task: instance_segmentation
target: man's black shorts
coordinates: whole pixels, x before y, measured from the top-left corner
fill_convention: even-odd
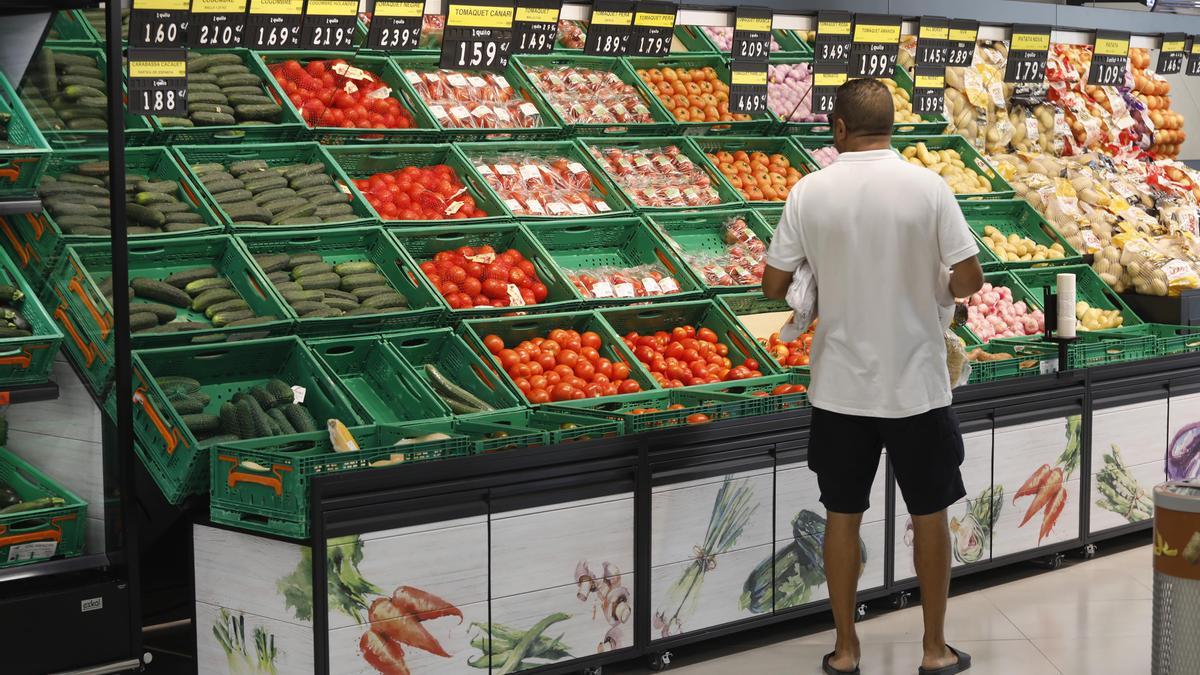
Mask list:
[[[906,418],[881,418],[846,415],[813,408],[808,455],[809,467],[817,474],[822,504],[831,512],[852,514],[865,512],[869,506],[869,496],[882,451],[885,446],[898,484],[910,514],[921,515],[936,513],[963,498],[966,494],[959,468],[964,458],[964,448],[957,417],[952,408],[944,407]]]

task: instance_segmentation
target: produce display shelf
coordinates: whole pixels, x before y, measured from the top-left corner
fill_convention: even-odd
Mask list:
[[[1003,354],[1009,357],[996,360],[976,360],[970,362],[972,370],[967,384],[987,383],[1007,379],[1036,376],[1057,370],[1059,353],[1057,345],[1040,342],[1023,342],[998,339],[981,346],[967,347],[968,352],[978,350],[994,355]]]
[[[616,57],[609,57],[555,54],[546,55],[522,55],[514,57],[514,61],[525,77],[533,86],[553,114],[556,122],[568,136],[670,135],[676,131],[676,120],[656,96],[648,96],[638,85],[638,77],[624,60]],[[635,88],[648,113],[654,121],[649,123],[567,122],[566,112],[554,104],[541,79],[535,74],[537,69],[564,70],[585,69],[613,74],[622,82]],[[562,95],[569,100],[573,93],[590,85],[583,75],[576,74],[562,79],[565,90]],[[581,110],[579,114],[586,114],[590,111]]]
[[[762,414],[762,403],[754,397],[689,389],[657,390],[608,397],[559,402],[547,407],[551,409],[596,416],[621,421],[626,433],[639,433],[667,428],[705,424],[715,421],[743,418]]]
[[[308,346],[327,369],[334,380],[340,383],[361,418],[369,424],[390,424],[451,417],[451,411],[392,347],[375,336],[350,337],[308,341]]]
[[[441,137],[437,124],[430,116],[427,108],[419,103],[402,84],[404,77],[391,60],[384,56],[373,56],[347,52],[303,51],[254,52],[254,58],[274,98],[300,125],[300,135],[326,145],[417,142],[422,143],[437,142]],[[280,68],[289,61],[297,61],[303,66],[318,60],[342,60],[351,67],[368,72],[383,81],[391,90],[391,97],[397,99],[412,117],[413,126],[402,128],[349,128],[328,122],[324,112],[313,125],[305,121],[301,111],[291,99],[285,85],[278,80],[273,69]],[[335,74],[335,83],[343,87],[356,81],[344,74]],[[286,71],[283,79],[289,80]]]
[[[56,558],[68,558],[78,556],[83,552],[87,526],[87,504],[36,467],[0,446],[0,486],[6,486],[13,494],[5,496],[6,500],[15,497],[15,501],[0,502],[4,507],[27,504],[22,510],[0,515],[0,569],[26,565]]]
[[[1155,339],[1156,347],[1156,355],[1161,356],[1167,356],[1200,351],[1200,327],[1192,326],[1182,326],[1152,323],[1139,324],[1141,325],[1126,326],[1108,331],[1095,331],[1101,334],[1133,335],[1138,336],[1150,336]]]
[[[1068,265],[1049,268],[1040,268],[1014,271],[1013,273],[1021,283],[1038,297],[1043,297],[1046,289],[1057,293],[1056,275],[1066,273],[1074,274],[1076,278],[1076,293],[1077,301],[1086,302],[1092,308],[1120,311],[1123,321],[1122,326],[1131,326],[1144,323],[1099,276],[1088,265]]]
[[[351,190],[365,203],[373,218],[390,228],[398,228],[441,225],[453,219],[462,202],[457,196],[447,197],[430,190],[420,195],[444,206],[446,217],[440,220],[401,220],[384,217],[370,200],[367,193],[357,185],[359,180],[368,180],[376,174],[392,172],[410,167],[426,167],[444,165],[449,166],[465,187],[465,195],[471,197],[477,209],[481,209],[487,215],[462,219],[466,225],[489,222],[508,222],[508,210],[500,203],[487,185],[474,171],[459,149],[454,144],[371,144],[325,147],[326,151],[350,179]]]
[[[697,69],[713,69],[719,82],[729,82],[729,69],[724,58],[716,53],[709,55],[702,54],[661,57],[623,57],[639,78],[638,83],[646,96],[656,98],[665,110],[671,112],[672,108],[654,91],[652,83],[641,75],[641,71],[646,71],[650,80],[654,79],[652,71],[660,71],[667,68],[692,70]],[[776,125],[771,113],[761,113],[750,116],[749,120],[715,121],[681,121],[675,117],[679,132],[686,136],[691,135],[763,135]]]
[[[628,218],[586,220],[567,222],[548,222],[526,223],[527,228],[550,254],[564,278],[569,280],[578,300],[588,306],[624,305],[633,302],[653,302],[695,299],[704,295],[704,289],[675,250],[666,244],[639,218]],[[600,298],[579,278],[588,275],[596,276],[602,270],[611,270],[618,273],[645,265],[661,266],[677,287],[677,292],[654,295],[635,295],[634,284],[626,284],[628,293],[612,284]],[[654,279],[656,286],[663,279]],[[646,283],[639,279],[642,288]]]
[[[736,284],[738,280],[728,274],[718,276],[719,259],[728,255],[728,248],[726,231],[729,224],[744,221],[749,232],[762,242],[763,255],[770,243],[773,231],[753,208],[736,208],[692,213],[668,213],[654,214],[648,217],[648,222],[664,240],[671,247],[687,262],[696,278],[703,284],[710,295],[757,290],[761,285],[761,281],[745,284]]]
[[[626,202],[639,213],[655,213],[685,211],[700,211],[740,205],[743,201],[741,194],[725,181],[707,160],[701,149],[684,137],[653,137],[583,138],[579,140],[611,182],[624,196]],[[652,177],[641,185],[624,184],[622,178],[633,176],[637,171],[632,161],[619,159],[629,152],[659,152],[668,162],[679,163],[682,156],[704,171],[710,184],[716,191],[719,204],[701,204],[686,191],[691,185],[670,185]],[[620,172],[615,172],[606,160],[610,155],[622,166]],[[681,206],[668,205],[682,198],[688,204]]]
[[[447,400],[463,397],[454,388],[464,389],[491,408],[477,411],[451,410],[456,417],[470,417],[524,409],[526,405],[524,395],[514,387],[510,379],[496,372],[490,364],[485,362],[462,337],[449,328],[436,328],[404,331],[381,334],[378,338],[398,353],[401,359],[411,366],[416,374],[433,392]],[[453,386],[445,385],[446,380]]]
[[[42,133],[35,124],[26,108],[5,76],[0,72],[0,117],[5,120],[5,139],[4,148],[0,150],[0,199],[18,196],[27,196],[33,193],[46,167],[50,153],[50,147]]]
[[[536,410],[528,410],[511,419],[511,424],[516,428],[542,430],[548,434],[548,444],[555,445],[574,442],[584,442],[604,438],[611,438],[622,435],[624,425],[618,420],[606,419],[577,412],[568,412],[564,409],[554,409],[550,406],[544,406]],[[491,418],[490,422],[507,426],[510,421]]]
[[[1029,310],[1043,310],[1043,296],[1030,290],[1021,281],[1014,273],[1003,271],[985,273],[984,280],[994,287],[1006,287],[1011,291],[1013,303],[1023,302]],[[955,328],[955,332],[965,343],[969,347],[979,346],[988,342],[978,336],[964,323]],[[1036,340],[1041,334],[1013,339],[1019,339]]]
[[[773,414],[810,407],[807,390],[811,378],[807,372],[794,371],[786,374],[770,376],[749,381],[735,381],[701,385],[695,390],[746,396],[757,399],[762,405],[762,414]]]
[[[304,337],[361,335],[424,326],[434,326],[442,319],[445,310],[437,294],[414,263],[401,251],[396,243],[383,229],[376,227],[346,227],[331,231],[297,230],[240,233],[237,238],[251,256],[252,262],[265,280],[265,288],[276,297],[286,316],[295,322],[297,332]],[[322,317],[303,317],[269,279],[256,258],[287,253],[291,255],[316,253],[329,265],[370,262],[376,266],[376,273],[385,277],[387,286],[404,296],[408,306],[380,310],[376,313]]]
[[[778,58],[786,58],[811,56],[812,51],[808,44],[799,38],[793,30],[787,29],[771,29],[772,40],[781,48],[770,52],[769,57],[772,61]],[[709,42],[710,50],[728,57],[731,53],[729,49],[721,49],[717,43],[716,37],[702,27],[696,27],[697,31]],[[724,29],[729,31],[728,35],[732,40],[733,29],[729,27],[712,27],[719,30]]]
[[[1029,203],[1021,199],[1007,200],[979,201],[963,201],[960,205],[967,222],[979,243],[981,263],[987,269],[1016,269],[1081,263],[1083,258]],[[985,235],[984,230],[989,227],[993,227],[1006,237],[1013,235],[1046,247],[1058,243],[1063,249],[1063,257],[1041,261],[1002,261],[984,242]]]
[[[993,199],[1013,199],[1015,192],[1012,187],[988,162],[976,149],[961,136],[953,135],[936,135],[934,136],[909,136],[893,137],[892,146],[899,152],[912,145],[924,144],[929,151],[952,150],[957,152],[966,168],[984,177],[990,185],[990,192],[962,194],[955,195],[960,202]]]
[[[751,155],[760,153],[768,156],[781,155],[788,161],[786,167],[795,168],[803,177],[819,169],[817,165],[799,145],[785,137],[762,138],[746,137],[692,137],[691,141],[705,154],[705,158],[727,184],[742,194],[748,207],[760,204],[777,205],[781,206],[786,201],[787,191],[785,183],[772,181],[775,188],[781,196],[774,199],[753,199],[747,196],[743,190],[748,190],[752,185],[743,185],[741,181],[753,178],[748,171],[738,171],[738,163],[747,163],[747,160],[737,160],[729,166],[725,166],[718,162],[714,154],[722,151],[734,153],[741,152]]]

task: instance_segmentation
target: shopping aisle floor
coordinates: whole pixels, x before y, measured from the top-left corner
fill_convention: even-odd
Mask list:
[[[1151,547],[1142,546],[1085,561],[1068,561],[1063,568],[1018,578],[1031,572],[1026,565],[1002,573],[1015,580],[954,595],[949,606],[947,629],[949,642],[974,656],[972,675],[1136,675],[1149,672],[1152,601]],[[668,672],[677,675],[820,675],[820,657],[832,648],[833,635],[827,614],[795,629],[809,634],[734,653],[730,650],[742,648],[732,639],[720,655],[696,653],[690,646],[679,649]],[[866,675],[914,674],[920,659],[921,607],[913,606],[902,610],[881,613],[858,624],[863,647],[862,672]]]

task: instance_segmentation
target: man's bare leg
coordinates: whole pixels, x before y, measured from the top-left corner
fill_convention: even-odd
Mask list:
[[[921,602],[924,620],[923,655],[922,666],[927,669],[936,669],[956,663],[957,658],[946,646],[944,625],[948,599],[951,565],[951,545],[946,510],[932,514],[912,517],[914,532],[914,560],[921,593]]]
[[[829,664],[837,670],[852,671],[858,666],[861,653],[854,620],[857,587],[862,561],[862,552],[860,548],[860,529],[862,514],[848,514],[828,512],[824,542],[824,567],[837,634],[833,656]]]

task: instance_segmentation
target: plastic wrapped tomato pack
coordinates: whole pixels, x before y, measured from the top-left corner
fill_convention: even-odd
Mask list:
[[[609,267],[576,271],[564,270],[581,295],[589,299],[630,299],[670,295],[680,292],[680,286],[673,276],[662,266],[649,264],[630,268],[615,268]]]
[[[598,215],[613,211],[603,198],[592,193],[593,178],[585,166],[567,157],[533,157],[515,152],[483,157],[474,155],[470,158],[479,173],[510,210],[517,216],[555,216],[560,217]]]
[[[545,126],[541,114],[535,105],[523,99],[503,75],[481,71],[477,72],[442,69],[421,72],[405,68],[404,74],[419,96],[427,105],[431,114],[443,127],[465,129],[500,129],[533,128]]]
[[[669,241],[707,286],[734,287],[760,285],[765,271],[765,261],[767,246],[751,229],[743,218],[732,218],[724,224],[723,238],[725,250],[718,252],[691,253],[684,251],[674,239]]]
[[[614,147],[589,147],[590,152],[607,170],[628,197],[640,207],[695,207],[721,204],[721,198],[708,173],[674,144],[629,150]]]
[[[609,71],[577,66],[536,66],[527,69],[539,90],[564,121],[570,124],[647,124],[655,122],[643,96],[637,88],[624,82],[615,74]]]

